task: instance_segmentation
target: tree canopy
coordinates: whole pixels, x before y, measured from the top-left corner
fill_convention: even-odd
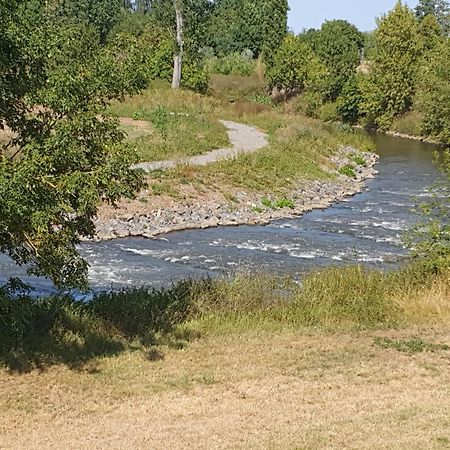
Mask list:
[[[439,24],[441,28],[442,33],[447,36],[450,34],[450,6],[448,0],[420,0],[415,10],[417,17],[421,20],[425,19],[428,16],[434,16]]]
[[[145,81],[132,52],[124,53],[121,48],[123,41],[107,47],[100,46],[97,39],[98,30],[88,24],[68,24],[53,21],[44,2],[34,2],[35,9],[30,9],[30,3],[24,0],[0,1],[1,22],[0,29],[1,54],[0,59],[0,118],[2,127],[8,127],[13,137],[0,151],[0,249],[21,265],[26,264],[31,274],[49,276],[57,286],[86,286],[87,265],[75,248],[81,238],[92,237],[95,231],[93,221],[100,201],[114,203],[123,196],[130,197],[141,187],[141,177],[129,167],[135,162],[134,154],[123,142],[124,134],[118,130],[116,121],[101,114],[108,101],[136,91]]]
[[[406,6],[398,2],[394,9],[379,20],[375,35],[376,45],[369,77],[363,88],[365,98],[361,109],[366,113],[369,121],[382,128],[389,128],[394,118],[398,114],[408,111],[413,103],[418,65],[423,52],[423,44],[419,36],[419,25],[412,11]]]
[[[314,32],[310,30],[307,34],[305,41],[310,43],[315,52],[326,66],[329,72],[329,83],[327,95],[329,99],[334,100],[338,97],[348,79],[353,76],[360,62],[361,53],[364,43],[364,36],[355,26],[344,20],[327,21],[322,25],[321,29]]]

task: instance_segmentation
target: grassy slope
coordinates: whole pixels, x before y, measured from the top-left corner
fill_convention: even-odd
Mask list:
[[[372,148],[370,141],[360,133],[335,125],[328,125],[297,114],[286,114],[282,106],[267,105],[263,85],[258,76],[248,77],[224,76],[212,77],[211,96],[204,96],[184,91],[173,92],[168,85],[158,83],[143,94],[113,107],[111,111],[120,116],[133,117],[155,121],[160,129],[150,124],[151,132],[133,140],[142,160],[170,158],[199,153],[225,145],[223,127],[217,122],[221,118],[249,124],[269,133],[270,144],[268,148],[250,155],[243,155],[234,160],[224,161],[203,167],[188,167],[182,166],[164,173],[155,173],[149,177],[149,183],[158,187],[156,194],[167,193],[178,199],[188,184],[201,193],[218,189],[222,192],[234,192],[237,188],[260,192],[264,195],[275,194],[282,195],[301,180],[326,179],[331,176],[323,169],[327,158],[342,145],[349,145],[364,150]],[[189,114],[189,116],[167,116],[167,124],[154,114],[158,105],[164,105],[164,110],[178,114]],[[161,136],[162,131],[167,133],[166,140]],[[155,189],[149,189],[149,193],[155,193]],[[203,138],[199,140],[199,132]]]

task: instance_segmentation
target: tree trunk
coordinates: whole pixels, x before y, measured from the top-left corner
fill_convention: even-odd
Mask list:
[[[177,89],[180,87],[182,74],[183,52],[184,43],[183,38],[183,19],[181,7],[181,0],[173,0],[176,16],[176,29],[177,49],[174,55],[174,64],[172,84],[172,89]]]

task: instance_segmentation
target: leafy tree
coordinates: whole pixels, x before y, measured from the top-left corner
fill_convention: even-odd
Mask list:
[[[152,4],[152,14],[159,25],[166,29],[173,37],[173,69],[172,86],[176,88],[183,84],[190,87],[199,87],[203,90],[208,81],[205,73],[198,66],[199,61],[201,56],[200,49],[208,44],[207,29],[212,8],[212,5],[209,0],[155,0]],[[186,61],[186,74],[189,74],[189,78],[191,82],[184,83],[184,79],[182,67]]]
[[[415,92],[416,78],[419,62],[423,52],[423,43],[419,33],[419,25],[412,11],[399,1],[392,11],[378,21],[378,26],[375,32],[376,48],[371,66],[371,70],[368,80],[362,86],[365,99],[361,107],[363,112],[367,114],[368,122],[382,128],[389,128],[395,116],[410,110]]]
[[[327,67],[329,74],[328,100],[335,100],[339,95],[343,87],[350,78],[353,77],[360,62],[361,51],[364,44],[364,36],[355,26],[344,20],[332,20],[324,23],[319,31],[314,34],[310,33],[310,41],[313,49]]]
[[[237,52],[241,52],[247,49],[251,50],[254,55],[258,56],[261,51],[262,43],[262,33],[263,25],[261,5],[251,0],[217,0],[215,3],[214,13],[210,23],[210,32],[212,39],[212,46],[219,56]]]
[[[450,42],[447,38],[445,42],[439,45],[433,50],[428,59],[426,64],[422,67],[419,78],[417,97],[417,106],[420,111],[424,113],[424,118],[422,126],[423,133],[431,136],[443,143],[450,144],[450,67],[449,63],[450,59]]]
[[[375,35],[373,31],[368,31],[370,32],[365,32],[363,33],[364,37],[363,58],[364,60],[368,60],[372,59],[375,51],[376,44]]]
[[[183,19],[183,36],[184,46],[187,56],[192,59],[197,56],[200,49],[209,45],[210,43],[208,35],[209,31],[209,23],[213,9],[213,4],[208,0],[178,0],[182,11]],[[169,31],[174,39],[176,36],[176,14],[173,0],[154,0],[152,3],[152,14],[158,24]]]
[[[168,30],[162,27],[152,18],[145,27],[142,33],[137,40],[138,45],[142,56],[142,65],[148,80],[160,79],[170,81],[173,74],[173,61],[174,45],[173,38]]]
[[[287,23],[287,18],[289,9],[288,0],[266,0],[261,2],[262,6],[263,28],[262,27],[263,40],[261,46],[261,51],[267,64],[270,65],[273,57],[277,50],[282,44],[288,32]]]
[[[135,12],[123,9],[120,17],[118,21],[112,29],[108,35],[108,40],[114,39],[118,34],[123,33],[132,35],[136,37],[141,36],[148,25],[152,25],[156,26],[152,20],[152,15],[146,14],[139,12]]]
[[[421,21],[419,25],[419,32],[421,37],[423,41],[425,56],[427,52],[431,51],[446,39],[442,36],[441,29],[437,21],[435,16],[431,15],[426,15]]]
[[[263,53],[269,64],[275,50],[281,45],[287,33],[287,22],[288,2],[284,0],[261,0],[257,2],[253,0],[217,0],[214,4],[214,11],[210,26],[210,33],[212,37],[212,46],[220,56],[236,52],[240,53],[245,50],[251,50],[256,58]]]
[[[450,6],[448,0],[420,0],[416,8],[415,7],[416,16],[421,20],[430,15],[435,17],[441,28],[442,33],[447,36],[450,32]]]
[[[326,68],[315,55],[313,51],[308,45],[304,43],[296,36],[291,35],[286,38],[276,54],[274,55],[272,67],[268,71],[267,76],[270,87],[287,91],[308,89],[314,91],[321,89],[323,80],[328,74]]]
[[[55,12],[58,17],[73,19],[82,22],[89,24],[96,29],[99,35],[100,42],[105,43],[108,34],[120,19],[121,7],[121,0],[58,0]]]
[[[16,263],[27,266],[30,273],[49,277],[60,287],[72,286],[85,287],[87,280],[87,263],[77,254],[76,245],[83,237],[92,237],[95,231],[93,222],[100,200],[113,204],[123,196],[132,197],[141,185],[141,177],[129,167],[135,162],[134,152],[123,144],[123,133],[118,130],[116,121],[101,114],[108,101],[136,91],[145,84],[145,77],[141,74],[133,52],[124,53],[122,45],[129,47],[133,42],[120,42],[104,48],[96,44],[97,31],[87,24],[62,25],[43,15],[40,24],[30,20],[30,4],[24,0],[0,1],[1,24],[0,29],[0,124],[9,128],[15,137],[0,150],[0,251],[8,254]]]

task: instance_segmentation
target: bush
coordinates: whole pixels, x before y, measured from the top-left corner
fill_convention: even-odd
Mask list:
[[[326,103],[319,107],[317,114],[318,118],[324,122],[334,122],[338,120],[339,116],[337,110],[337,104],[335,103]]]
[[[357,123],[361,115],[360,110],[360,105],[363,100],[363,95],[359,86],[357,77],[353,77],[348,80],[343,89],[342,92],[337,101],[337,114],[339,115],[343,122],[352,124]]]
[[[207,70],[199,66],[198,64],[187,61],[183,65],[182,80],[181,84],[184,87],[203,94],[207,92],[209,84],[210,79]]]
[[[244,50],[242,53],[236,52],[222,57],[210,56],[205,59],[205,66],[209,72],[222,75],[236,75],[249,76],[255,71],[257,62],[253,57],[251,50]]]
[[[318,118],[318,109],[322,106],[323,102],[323,96],[320,92],[315,92],[307,91],[301,95],[296,99],[295,106],[295,110],[304,114],[309,117]]]
[[[167,80],[171,79],[173,68],[173,55],[174,47],[173,40],[168,32],[156,24],[150,23],[145,28],[138,40],[139,46],[143,55],[142,59],[142,63],[145,67],[147,74],[148,80],[154,80],[158,79]]]
[[[352,165],[345,165],[338,170],[339,173],[346,176],[350,178],[355,178],[356,176],[354,168]]]

